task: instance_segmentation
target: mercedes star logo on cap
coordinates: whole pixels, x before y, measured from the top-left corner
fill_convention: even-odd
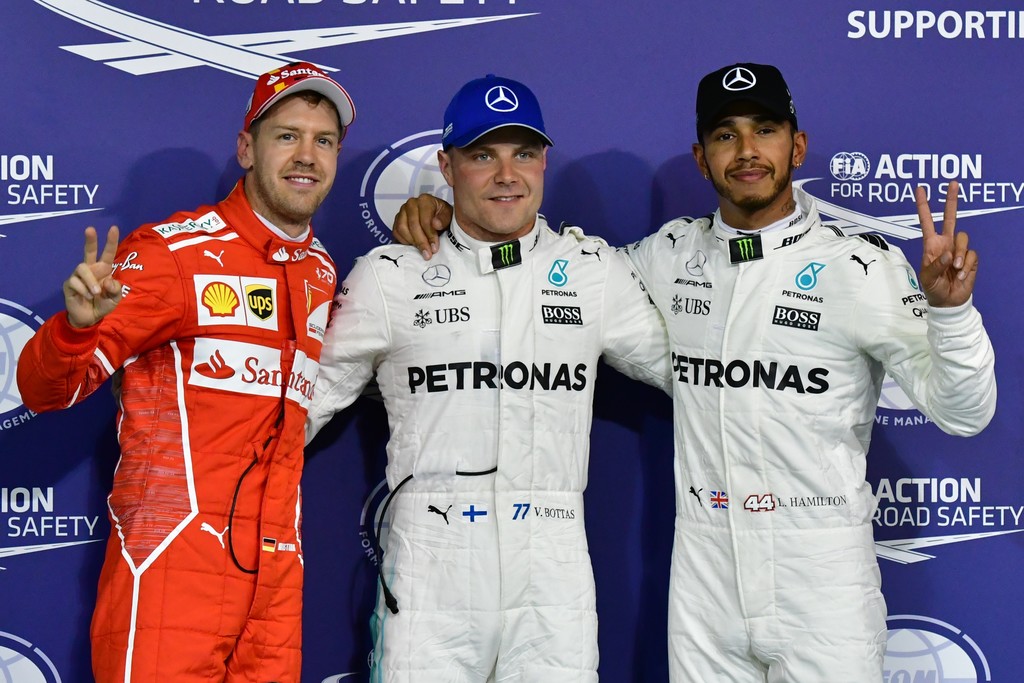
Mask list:
[[[496,86],[487,91],[485,98],[485,102],[488,107],[494,111],[503,113],[515,111],[519,107],[518,99],[514,92],[510,89],[504,86]]]
[[[736,91],[745,90],[753,87],[756,83],[756,79],[753,73],[749,70],[743,67],[737,67],[727,72],[723,79],[722,84],[725,89],[732,91]]]

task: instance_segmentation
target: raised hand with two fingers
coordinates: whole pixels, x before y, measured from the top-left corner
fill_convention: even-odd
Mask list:
[[[109,229],[102,253],[99,252],[97,231],[91,226],[85,229],[84,258],[63,285],[63,290],[68,319],[72,327],[79,328],[89,327],[96,324],[116,307],[121,300],[122,292],[122,284],[113,278],[115,256],[118,244],[119,232],[117,227],[113,226]]]
[[[915,191],[916,203],[922,231],[923,252],[920,273],[921,287],[932,307],[952,307],[966,303],[972,295],[978,267],[978,257],[976,252],[968,248],[968,234],[955,231],[958,185],[956,181],[950,181],[944,208],[941,234],[936,231],[924,188],[918,187]]]

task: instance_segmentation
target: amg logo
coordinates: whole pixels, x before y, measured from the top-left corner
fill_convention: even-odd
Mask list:
[[[451,291],[436,291],[417,294],[414,298],[414,300],[426,299],[438,297],[453,296],[461,296],[466,294],[466,290],[453,290]]]
[[[675,284],[687,286],[698,287],[710,289],[712,288],[712,283],[708,282],[701,282],[693,280],[679,278],[675,280]]]
[[[776,325],[791,327],[815,331],[818,330],[821,314],[817,312],[808,311],[776,305],[774,313],[772,323]]]
[[[583,325],[580,307],[572,306],[548,305],[542,305],[541,308],[544,324]]]

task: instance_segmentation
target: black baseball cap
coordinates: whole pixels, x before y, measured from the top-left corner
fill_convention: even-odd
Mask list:
[[[714,124],[719,113],[732,102],[747,100],[761,105],[780,118],[791,122],[794,129],[798,129],[795,106],[788,87],[779,69],[771,65],[748,63],[739,63],[724,67],[703,77],[698,86],[696,102],[696,126],[698,142],[701,138],[702,132]]]

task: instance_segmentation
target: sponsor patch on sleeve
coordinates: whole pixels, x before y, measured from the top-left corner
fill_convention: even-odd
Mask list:
[[[152,229],[166,239],[182,233],[195,233],[200,232],[211,233],[228,227],[221,217],[215,212],[212,211],[198,218],[183,222],[172,222],[154,226]]]

